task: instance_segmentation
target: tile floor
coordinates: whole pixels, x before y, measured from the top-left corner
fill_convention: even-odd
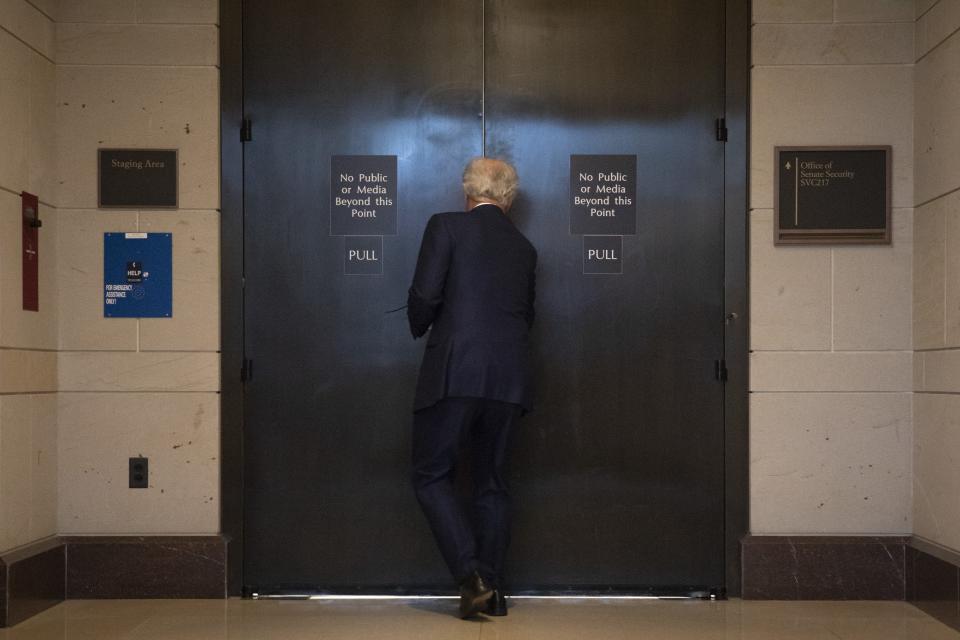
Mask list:
[[[0,640],[99,640],[132,639],[144,640],[275,639],[294,640],[309,639],[366,640],[389,639],[484,639],[563,640],[567,639],[748,640],[959,640],[959,634],[908,604],[897,602],[748,602],[733,600],[723,602],[634,600],[518,600],[512,603],[509,617],[462,621],[453,616],[454,600],[325,601],[229,600],[70,600],[12,628],[0,629]]]

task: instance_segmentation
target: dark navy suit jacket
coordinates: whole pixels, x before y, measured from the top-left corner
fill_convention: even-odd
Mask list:
[[[532,407],[532,381],[528,332],[534,321],[536,250],[496,205],[481,205],[468,212],[439,213],[430,217],[424,233],[412,286],[409,290],[407,313],[412,334],[416,338],[423,336],[432,325],[422,361],[414,403],[414,411],[431,406],[444,397],[464,396],[485,398],[520,404],[528,412]]]

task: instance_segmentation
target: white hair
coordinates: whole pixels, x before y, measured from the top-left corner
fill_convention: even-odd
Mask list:
[[[474,200],[491,200],[505,209],[510,207],[516,195],[520,183],[515,168],[506,162],[498,159],[478,157],[472,159],[467,165],[463,174],[463,189],[466,196]]]

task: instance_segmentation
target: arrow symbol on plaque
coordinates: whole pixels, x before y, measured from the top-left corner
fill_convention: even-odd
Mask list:
[[[790,162],[788,161],[785,166],[785,167],[787,170],[791,170],[792,166]]]

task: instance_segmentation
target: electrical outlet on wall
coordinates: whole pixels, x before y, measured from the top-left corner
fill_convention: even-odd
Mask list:
[[[148,488],[148,459],[144,457],[131,457],[129,460],[129,488]]]

